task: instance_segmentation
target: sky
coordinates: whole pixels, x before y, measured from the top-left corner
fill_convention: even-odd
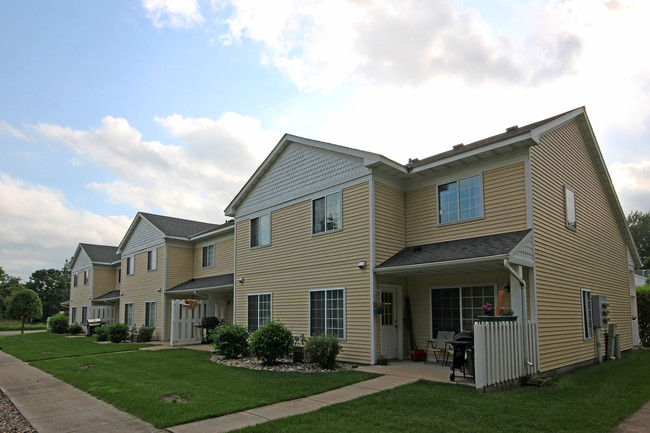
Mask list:
[[[376,152],[403,164],[410,158],[422,158],[505,131],[510,125],[522,126],[585,105],[624,212],[650,211],[650,108],[649,1],[612,0],[455,0],[351,1],[259,0],[102,0],[88,1],[12,0],[3,2],[0,27],[0,265],[8,274],[26,279],[37,268],[61,268],[79,242],[118,245],[138,210],[215,223],[225,223],[224,209],[285,133]]]

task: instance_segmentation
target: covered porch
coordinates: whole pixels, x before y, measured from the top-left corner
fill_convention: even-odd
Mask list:
[[[375,315],[374,360],[381,355],[390,359],[405,360],[410,359],[412,349],[423,349],[436,345],[439,333],[454,335],[462,331],[472,331],[474,339],[474,365],[477,376],[476,388],[481,388],[537,372],[538,360],[534,275],[533,230],[519,231],[431,244],[407,247],[375,268],[375,304],[383,306],[382,314]],[[484,314],[482,306],[488,303],[511,308],[517,317],[516,322],[502,324],[494,323],[478,323],[478,318]],[[427,350],[428,361],[435,362],[433,351]],[[528,324],[524,333],[524,323]]]
[[[93,299],[89,312],[88,319],[101,319],[106,324],[111,324],[118,321],[119,308],[120,304],[120,290],[114,290]]]
[[[167,316],[171,318],[166,325],[171,346],[182,344],[198,344],[202,342],[204,329],[201,328],[203,318],[215,318],[232,324],[233,314],[233,274],[225,274],[223,275],[213,276],[189,280],[170,289],[165,292]]]

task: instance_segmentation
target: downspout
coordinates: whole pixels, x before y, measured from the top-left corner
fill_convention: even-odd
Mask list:
[[[522,312],[523,332],[522,341],[524,349],[524,362],[525,366],[533,366],[533,363],[529,360],[528,355],[528,349],[527,308],[527,304],[526,283],[522,276],[511,267],[509,263],[507,257],[504,261],[504,267],[518,280],[521,285],[522,291]]]

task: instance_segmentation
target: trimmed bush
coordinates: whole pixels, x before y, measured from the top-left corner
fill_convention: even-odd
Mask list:
[[[280,359],[284,358],[292,353],[294,340],[290,330],[286,328],[284,324],[272,321],[257,330],[252,334],[249,342],[249,346],[253,355],[267,365],[273,365]]]
[[[637,287],[636,291],[637,295],[637,306],[638,322],[641,345],[645,347],[650,347],[650,285]]]
[[[237,358],[238,356],[246,354],[248,350],[248,339],[249,335],[245,326],[225,323],[217,327],[216,329],[208,331],[208,337],[213,341],[212,345],[217,352],[229,359]]]
[[[114,343],[119,343],[127,339],[129,334],[129,328],[126,324],[117,322],[112,324],[107,327],[108,335],[109,340]]]
[[[83,332],[83,330],[82,326],[76,323],[69,325],[67,329],[67,333],[75,335]]]
[[[307,362],[317,364],[324,369],[332,369],[336,368],[336,359],[341,349],[341,345],[337,337],[332,334],[318,334],[310,337],[307,341],[305,347],[305,353],[307,358]]]
[[[98,341],[108,341],[109,339],[108,330],[108,326],[102,326],[95,329],[96,339]]]
[[[142,326],[138,331],[138,338],[140,342],[148,342],[152,341],[154,332],[155,331],[155,327],[150,327]]]
[[[50,332],[58,334],[63,334],[67,332],[68,328],[68,316],[62,313],[60,313],[50,317],[49,322],[50,328]]]

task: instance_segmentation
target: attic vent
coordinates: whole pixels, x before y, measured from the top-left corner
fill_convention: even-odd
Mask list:
[[[512,132],[518,130],[518,127],[519,126],[516,125],[506,128],[506,132]]]
[[[461,148],[465,146],[464,145],[463,143],[458,143],[460,144],[457,144],[453,146],[453,150],[456,150]]]

